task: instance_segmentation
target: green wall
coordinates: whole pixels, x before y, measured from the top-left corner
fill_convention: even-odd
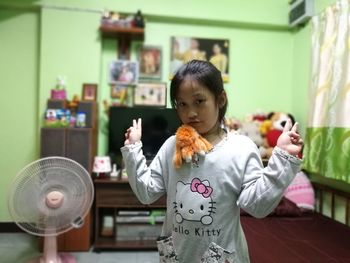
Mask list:
[[[47,8],[43,8],[41,12],[41,35],[40,44],[41,48],[40,55],[40,94],[39,99],[40,107],[39,112],[41,120],[46,107],[46,101],[50,96],[50,90],[55,87],[57,76],[64,76],[66,80],[68,98],[71,100],[74,94],[81,96],[83,83],[99,83],[100,70],[101,42],[98,29],[98,25],[100,20],[100,15],[96,13],[86,12],[75,12],[68,10],[59,10]]]
[[[38,158],[39,130],[47,100],[59,74],[66,77],[69,100],[75,94],[81,95],[82,83],[94,82],[99,84],[98,101],[106,99],[110,100],[110,88],[107,82],[107,63],[116,57],[117,41],[110,39],[101,39],[98,29],[100,21],[100,11],[105,8],[133,13],[140,8],[147,18],[144,44],[163,46],[163,73],[162,80],[167,82],[171,36],[191,36],[209,38],[228,38],[230,42],[230,82],[225,85],[229,96],[229,106],[228,115],[242,118],[247,114],[259,110],[268,111],[272,110],[292,112],[304,127],[306,116],[306,103],[308,82],[309,36],[307,28],[296,31],[289,30],[287,23],[288,1],[272,0],[231,1],[225,0],[203,2],[198,0],[191,1],[147,0],[120,1],[108,0],[69,1],[47,0],[40,1],[26,0],[0,0],[0,55],[1,89],[3,93],[0,104],[2,125],[0,140],[0,171],[1,176],[0,193],[0,222],[11,221],[6,205],[6,190],[17,171],[27,163]],[[102,106],[100,102],[99,154],[104,154],[106,150],[106,117],[102,112]],[[132,58],[136,58],[135,52],[140,43],[134,42]]]
[[[38,5],[49,5],[89,9],[92,10],[99,10],[108,9],[130,13],[134,13],[138,8],[145,14],[156,17],[181,19],[188,18],[213,21],[226,21],[240,24],[243,23],[252,24],[258,26],[264,25],[267,26],[286,26],[288,21],[288,0],[280,1],[282,0],[234,0],[236,1],[228,0],[207,1],[197,0],[174,0],[134,0],[130,1],[100,0],[46,0],[36,1],[26,0],[25,2],[32,2]],[[15,2],[24,2],[22,0],[0,0],[9,3]]]
[[[10,221],[7,206],[7,196],[8,188],[13,178],[19,169],[36,158],[38,150],[38,69],[39,63],[38,59],[39,55],[39,15],[35,12],[7,10],[8,9],[0,9],[0,89],[1,93],[0,98],[0,109],[1,113],[0,118],[1,127],[0,132],[0,221]]]

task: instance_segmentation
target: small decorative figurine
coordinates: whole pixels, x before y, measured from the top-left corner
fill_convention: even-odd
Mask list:
[[[77,127],[81,128],[86,127],[86,113],[84,112],[77,112],[76,119],[76,127]]]
[[[67,98],[66,91],[65,86],[66,88],[65,80],[62,76],[58,76],[57,79],[57,81],[55,89],[51,89],[51,99],[65,100]]]
[[[134,23],[135,27],[143,28],[145,27],[144,20],[143,16],[140,10],[138,10],[134,17]]]

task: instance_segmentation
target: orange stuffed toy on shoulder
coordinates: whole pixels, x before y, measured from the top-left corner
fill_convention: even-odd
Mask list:
[[[188,125],[183,125],[179,127],[176,133],[176,148],[174,157],[173,161],[175,168],[180,168],[184,159],[187,163],[193,160],[200,155],[204,155],[208,152],[214,147],[204,138],[192,127]]]

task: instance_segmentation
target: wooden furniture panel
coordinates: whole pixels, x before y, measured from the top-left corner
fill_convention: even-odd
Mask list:
[[[55,99],[48,99],[47,102],[47,108],[50,109],[60,109],[67,108],[68,104],[68,101],[67,100]]]
[[[123,207],[140,206],[141,204],[137,199],[135,195],[130,191],[130,188],[128,184],[121,184],[117,185],[117,190],[114,184],[110,185],[106,184],[96,189],[96,205],[103,207]]]
[[[135,40],[142,41],[144,40],[144,30],[143,28],[131,27],[122,27],[116,26],[112,24],[104,24],[100,26],[100,30],[102,34],[104,37],[113,38],[127,38],[131,40]]]
[[[94,145],[94,137],[93,130],[89,128],[68,128],[66,132],[66,157],[71,159],[77,162],[83,166],[91,175],[92,171],[92,168],[94,156],[96,155],[96,150],[93,145]]]
[[[109,208],[114,212],[110,212],[114,217],[119,209],[131,209],[135,210],[150,209],[154,209],[158,208],[165,209],[166,205],[166,196],[162,197],[154,203],[150,205],[145,205],[140,203],[133,192],[127,180],[104,178],[99,178],[94,180],[95,190],[95,235],[94,248],[95,250],[106,249],[116,249],[127,250],[140,249],[145,250],[152,249],[156,249],[156,240],[135,240],[117,241],[115,236],[105,237],[101,235],[103,212]],[[114,224],[114,234],[118,225]]]
[[[73,229],[69,231],[62,236],[63,241],[63,245],[61,250],[66,251],[87,251],[90,249],[92,240],[92,225],[93,223],[92,212],[90,211],[84,220],[84,224],[81,228],[77,229]]]
[[[97,151],[97,120],[96,116],[97,112],[96,102],[84,102],[84,107],[91,109],[90,114],[91,116],[90,121],[92,128],[41,128],[41,136],[40,157],[59,156],[66,157],[76,161],[84,167],[90,174],[92,173],[93,159]],[[91,247],[93,236],[93,216],[91,212],[89,212],[82,227],[78,229],[73,229],[57,237],[59,251],[88,251]]]
[[[66,134],[65,129],[59,128],[42,128],[41,131],[41,137],[40,154],[41,158],[52,156],[56,156],[65,157],[66,147],[65,141],[66,139]]]
[[[118,41],[118,55],[119,59],[130,59],[130,53],[131,42],[134,40],[139,41],[143,41],[144,39],[144,30],[143,28],[131,27],[132,28],[119,27],[112,24],[104,24],[100,26],[100,33],[101,31],[103,37],[112,38],[116,38]]]

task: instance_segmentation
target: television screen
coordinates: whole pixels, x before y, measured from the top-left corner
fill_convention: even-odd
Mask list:
[[[142,118],[142,133],[143,153],[148,161],[152,160],[160,148],[167,138],[174,134],[180,125],[180,121],[174,109],[162,108],[148,108],[146,107],[142,108],[136,107],[132,108],[120,107],[110,107],[109,134],[108,144],[109,154],[113,163],[117,163],[118,167],[120,167],[122,160],[120,149],[124,144],[126,131],[132,124],[133,119]]]

